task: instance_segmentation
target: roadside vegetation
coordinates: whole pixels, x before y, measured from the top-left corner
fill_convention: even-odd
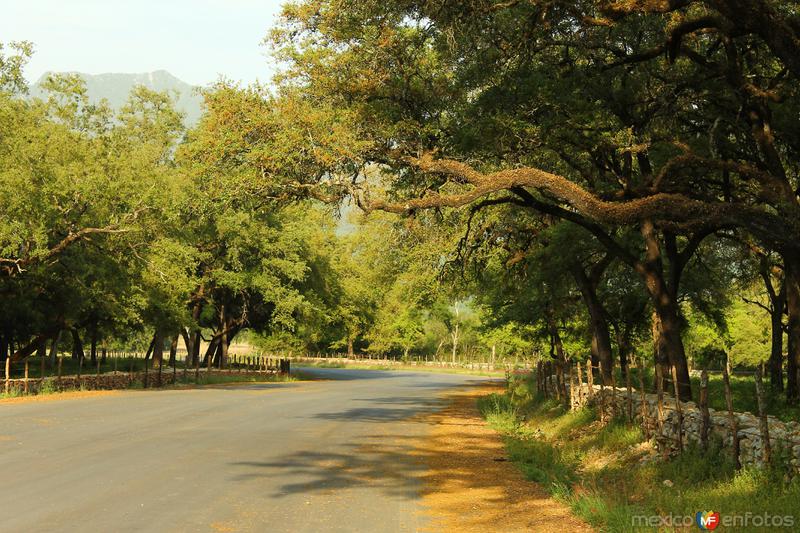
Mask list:
[[[650,531],[654,529],[632,521],[636,516],[667,516],[694,517],[698,511],[717,511],[723,514],[768,513],[782,516],[794,514],[800,495],[800,479],[788,480],[782,464],[766,470],[752,469],[736,470],[730,455],[714,445],[704,452],[694,447],[671,459],[658,456],[639,428],[619,418],[602,425],[593,410],[587,408],[567,412],[559,402],[535,395],[535,386],[519,379],[504,394],[492,394],[478,400],[479,410],[491,426],[503,435],[509,459],[532,481],[542,484],[552,495],[570,506],[574,513],[603,532]],[[743,528],[736,531],[760,531],[764,528]]]

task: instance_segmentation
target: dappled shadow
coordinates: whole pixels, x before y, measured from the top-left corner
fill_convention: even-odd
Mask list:
[[[565,509],[551,500],[539,487],[524,480],[517,469],[505,461],[505,451],[501,440],[477,418],[474,389],[461,389],[449,396],[448,401],[421,401],[415,398],[393,397],[365,400],[403,406],[355,408],[340,412],[316,415],[324,419],[351,419],[377,423],[372,433],[328,451],[302,450],[267,460],[240,461],[233,463],[236,481],[270,480],[263,485],[274,488],[276,480],[282,483],[264,496],[274,500],[299,494],[340,495],[349,490],[372,490],[376,496],[405,500],[418,500],[434,514],[434,521],[446,517],[440,529],[467,531],[546,531],[581,530],[585,526],[575,521]]]

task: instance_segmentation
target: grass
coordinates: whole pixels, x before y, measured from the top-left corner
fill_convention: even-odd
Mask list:
[[[751,469],[736,470],[728,455],[715,443],[707,452],[693,447],[673,459],[653,458],[654,452],[638,428],[620,419],[601,426],[592,410],[566,411],[554,401],[540,398],[530,392],[530,384],[516,381],[505,394],[494,394],[480,399],[478,407],[490,425],[503,435],[509,457],[530,480],[540,483],[555,497],[570,506],[574,513],[601,531],[619,532],[652,531],[653,527],[634,523],[634,516],[694,516],[699,511],[711,510],[719,512],[721,517],[746,514],[794,515],[795,524],[800,524],[800,478],[787,483],[780,468],[763,470]],[[751,526],[736,529],[742,531],[764,531]]]
[[[472,370],[473,369],[440,367],[423,365],[395,364],[388,365],[374,364],[367,364],[336,362],[331,362],[311,361],[300,359],[295,363],[303,366],[319,368],[343,368],[361,370],[404,371],[442,373],[497,377],[505,377],[505,371]]]

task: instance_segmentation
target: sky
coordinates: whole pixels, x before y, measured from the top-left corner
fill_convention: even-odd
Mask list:
[[[140,73],[164,69],[187,83],[201,86],[215,81],[221,74],[231,80],[249,83],[257,80],[268,82],[273,72],[271,59],[266,48],[260,44],[273,24],[283,0],[0,0],[0,42],[25,40],[34,42],[35,53],[26,70],[26,77],[34,82],[46,71],[76,71],[94,74],[113,72],[122,73]]]

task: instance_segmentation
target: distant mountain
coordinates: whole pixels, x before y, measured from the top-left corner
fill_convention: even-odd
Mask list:
[[[82,73],[76,73],[85,81],[89,98],[93,104],[105,98],[113,109],[118,110],[126,101],[130,92],[135,86],[142,85],[155,91],[176,91],[179,95],[175,106],[186,114],[185,120],[188,127],[197,123],[202,113],[202,99],[195,91],[196,87],[188,84],[163,70],[158,70],[153,72],[137,74],[117,73],[110,73],[94,75]],[[31,95],[35,97],[44,95],[40,85],[51,73],[47,72],[31,88]]]

